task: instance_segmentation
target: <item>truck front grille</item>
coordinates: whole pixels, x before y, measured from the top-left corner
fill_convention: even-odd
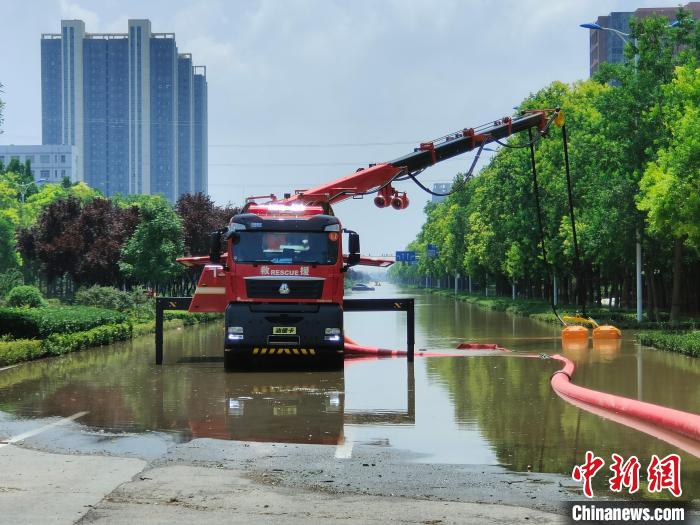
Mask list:
[[[324,278],[301,278],[291,279],[277,278],[273,279],[257,278],[246,278],[246,290],[248,298],[289,299],[317,299],[321,298],[323,290]]]

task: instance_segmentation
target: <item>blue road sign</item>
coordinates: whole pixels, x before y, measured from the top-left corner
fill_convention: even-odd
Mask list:
[[[403,262],[412,263],[416,261],[416,251],[396,251],[396,262]]]
[[[427,256],[431,258],[435,258],[438,257],[439,252],[438,247],[432,244],[428,244],[427,249]]]

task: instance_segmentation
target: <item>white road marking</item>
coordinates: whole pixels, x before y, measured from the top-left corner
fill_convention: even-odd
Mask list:
[[[0,448],[21,441],[55,427],[60,426],[88,414],[88,411],[82,411],[65,418],[59,420],[30,431],[20,434],[0,443]]]

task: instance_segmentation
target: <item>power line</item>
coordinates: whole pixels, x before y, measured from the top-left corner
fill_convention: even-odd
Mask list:
[[[248,148],[252,149],[257,148],[329,148],[352,147],[378,147],[385,146],[408,145],[415,145],[420,141],[398,141],[396,142],[376,142],[354,143],[327,143],[273,144],[242,144],[238,143],[230,144],[210,144],[209,148],[239,148],[243,149]]]
[[[209,163],[208,167],[236,167],[257,168],[280,167],[351,167],[366,166],[373,163],[366,161],[347,161],[343,162],[310,162],[288,163]],[[459,161],[464,163],[464,158],[456,158],[446,159],[440,163],[442,163]]]

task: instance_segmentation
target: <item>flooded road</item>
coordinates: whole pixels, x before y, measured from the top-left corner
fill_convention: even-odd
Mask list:
[[[0,410],[5,418],[35,418],[89,412],[78,421],[94,432],[163,435],[179,443],[203,437],[225,440],[332,445],[338,458],[352,453],[353,445],[373,446],[409,453],[411,462],[495,466],[514,472],[538,472],[570,475],[573,465],[582,462],[587,449],[608,460],[613,451],[625,457],[636,455],[642,463],[642,476],[652,454],[662,457],[674,451],[682,456],[684,494],[696,497],[700,492],[700,460],[662,441],[581,410],[563,401],[550,389],[549,376],[561,366],[551,361],[503,356],[468,357],[417,357],[412,367],[404,359],[348,360],[342,372],[305,372],[224,373],[222,361],[222,327],[215,323],[165,333],[165,366],[154,366],[153,336],[56,359],[43,360],[0,372]],[[561,353],[576,362],[575,384],[700,414],[700,360],[635,346],[631,332],[625,333],[620,347],[561,350],[558,328],[413,290],[408,294],[385,284],[374,292],[355,293],[361,297],[416,296],[416,349],[449,350],[464,341],[499,343],[517,353]],[[388,348],[405,347],[405,313],[347,313],[346,332],[358,342]]]

